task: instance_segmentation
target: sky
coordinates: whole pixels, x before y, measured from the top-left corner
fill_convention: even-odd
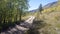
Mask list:
[[[49,3],[57,1],[58,0],[29,0],[29,10],[37,9],[38,8],[41,3],[42,5],[43,6]]]

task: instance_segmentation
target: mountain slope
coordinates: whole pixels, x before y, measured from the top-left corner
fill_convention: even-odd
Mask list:
[[[47,5],[43,6],[43,10],[44,9],[55,7],[58,5],[58,1],[54,1],[56,2],[48,3]],[[37,9],[33,9],[35,10],[31,10],[30,12],[35,12],[39,10]]]
[[[40,16],[40,20],[43,20],[45,22],[43,23],[47,23],[46,27],[43,28],[39,30],[41,32],[39,33],[46,34],[60,34],[60,3],[58,2],[54,2],[52,3],[51,3],[45,6],[44,10],[43,10],[41,15]],[[43,31],[43,32],[42,33],[42,31]]]
[[[58,4],[57,0],[56,2],[49,3],[43,7],[44,9],[54,7],[58,5],[57,2]]]

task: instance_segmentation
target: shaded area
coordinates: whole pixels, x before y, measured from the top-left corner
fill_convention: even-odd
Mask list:
[[[4,28],[2,29],[0,34],[25,34],[26,27],[24,25],[20,25],[23,23],[26,24],[23,22],[20,23],[19,21],[20,24],[16,24],[16,23],[11,25],[10,23],[10,25],[5,27],[6,26],[2,27]]]
[[[29,30],[30,27],[31,29],[33,21],[35,17],[34,16],[30,16],[32,17],[30,18],[25,21],[15,23],[15,25],[11,27],[10,27],[6,30],[2,31],[1,34],[25,34],[26,31]],[[31,23],[30,24],[30,22],[31,22]]]
[[[0,30],[0,32],[3,32],[13,28],[17,25],[20,25],[21,22],[25,22],[24,21],[23,19],[20,23],[20,21],[14,22],[10,23],[12,22],[6,23],[3,24],[2,22],[0,26],[2,27]]]
[[[39,29],[44,28],[46,25],[47,24],[43,22],[45,21],[39,20],[34,20],[32,26],[27,32],[27,34],[40,34]]]

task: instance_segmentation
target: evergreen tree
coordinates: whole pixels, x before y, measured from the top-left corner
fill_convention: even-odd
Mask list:
[[[39,7],[39,10],[40,14],[42,10],[43,10],[42,5],[41,3]]]

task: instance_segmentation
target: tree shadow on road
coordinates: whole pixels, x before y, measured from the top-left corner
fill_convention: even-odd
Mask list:
[[[34,20],[32,26],[28,31],[27,34],[39,34],[41,33],[37,30],[42,28],[45,27],[46,23],[43,22],[45,21],[39,20]]]
[[[2,23],[1,26],[0,33],[3,32],[7,31],[13,28],[17,25],[21,25],[20,24],[20,21],[17,21],[15,22],[14,22]],[[24,20],[21,21],[22,22],[24,22]]]

